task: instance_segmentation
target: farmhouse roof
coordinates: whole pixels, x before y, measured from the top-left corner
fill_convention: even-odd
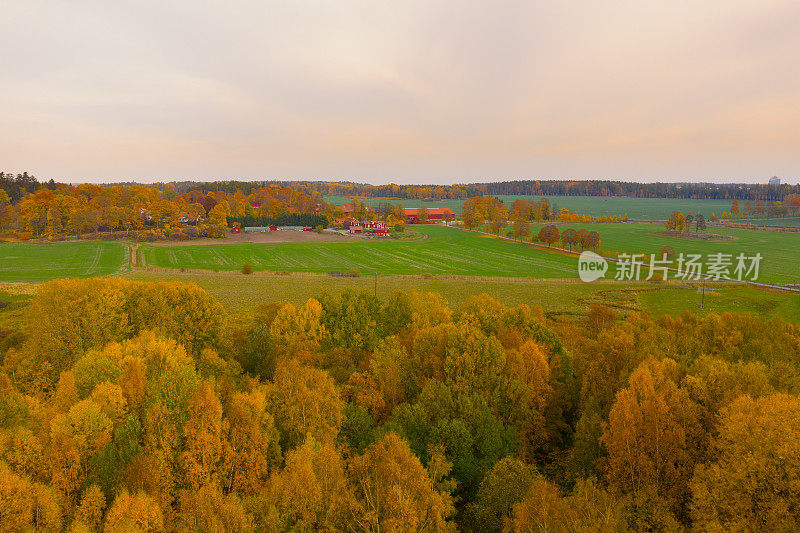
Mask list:
[[[448,208],[428,208],[428,215],[455,215],[452,209]],[[404,213],[408,216],[414,216],[418,215],[419,209],[417,208],[406,208]]]

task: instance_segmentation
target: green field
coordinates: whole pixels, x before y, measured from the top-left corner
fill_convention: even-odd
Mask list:
[[[378,297],[386,298],[395,290],[415,290],[440,293],[456,309],[471,295],[484,292],[510,306],[522,304],[540,305],[552,318],[584,315],[590,304],[607,305],[622,313],[643,310],[655,315],[667,314],[675,316],[686,310],[702,316],[712,312],[745,312],[766,317],[777,316],[800,324],[800,299],[793,293],[767,291],[747,286],[721,285],[707,287],[704,309],[699,308],[701,296],[696,285],[667,283],[622,283],[600,282],[590,283],[518,279],[466,279],[389,276],[381,277],[336,278],[324,275],[304,274],[288,275],[256,274],[248,276],[232,272],[158,272],[135,270],[124,276],[131,279],[146,281],[172,280],[196,283],[215,297],[230,311],[236,313],[250,311],[260,304],[276,301],[286,301],[301,305],[309,298],[317,297],[324,291],[336,295],[347,289],[375,291]]]
[[[429,238],[411,241],[380,240],[347,242],[215,245],[211,246],[142,246],[139,251],[140,264],[147,267],[213,270],[239,270],[244,263],[250,263],[255,270],[328,273],[333,271],[344,272],[355,270],[363,274],[441,274],[448,275],[559,278],[576,278],[576,261],[574,257],[546,252],[532,247],[443,226],[415,226],[413,230],[425,233]]]
[[[748,257],[760,252],[762,256],[758,281],[769,283],[798,283],[800,279],[800,234],[720,228],[716,227],[708,229],[705,233],[716,233],[731,237],[736,240],[714,241],[707,241],[685,238],[656,235],[656,232],[664,231],[664,226],[653,224],[559,224],[559,230],[563,232],[566,228],[596,230],[601,236],[601,250],[609,252],[644,253],[648,256],[666,245],[672,246],[677,253],[694,254],[702,254],[723,253],[736,255],[743,253]],[[541,225],[532,225],[532,234],[537,235]]]
[[[719,216],[722,212],[730,209],[732,201],[722,200],[661,199],[618,197],[562,196],[548,196],[551,202],[556,204],[558,208],[566,208],[573,212],[595,216],[608,216],[628,214],[630,220],[666,220],[673,211],[690,212],[701,212],[708,218],[713,211]],[[463,200],[448,200],[428,201],[408,199],[395,199],[367,198],[361,200],[370,205],[377,205],[380,201],[399,202],[405,207],[414,208],[424,205],[428,207],[449,207],[459,214],[462,210]],[[497,195],[503,202],[510,205],[519,198],[539,200],[538,196]],[[350,199],[340,196],[326,196],[324,200],[339,205],[350,202]]]
[[[749,223],[756,225],[784,226],[789,227],[800,227],[800,218],[781,218],[777,219],[749,219],[738,221],[736,222]]]
[[[140,250],[140,265],[160,268],[238,271],[244,263],[250,263],[254,270],[321,273],[358,271],[362,274],[406,275],[423,274],[497,277],[576,278],[576,257],[527,245],[502,240],[443,226],[415,226],[415,230],[426,234],[428,239],[405,242],[386,241],[311,243],[247,244],[203,246],[143,246]],[[707,241],[655,235],[664,228],[655,224],[568,224],[559,226],[562,231],[568,227],[598,231],[602,237],[601,250],[651,254],[664,245],[671,245],[678,252],[706,255],[719,252],[737,255],[741,253],[751,256],[759,252],[763,255],[758,281],[773,283],[797,283],[800,260],[800,235],[794,234],[713,228],[736,239],[728,241]],[[531,228],[536,235],[539,227],[535,225]]]
[[[415,230],[425,234],[427,238],[407,241],[381,240],[345,242],[152,246],[144,245],[139,248],[139,264],[151,268],[238,271],[244,263],[250,263],[256,271],[323,273],[356,271],[364,275],[421,275],[555,279],[576,279],[577,262],[574,256],[442,226],[414,226]],[[735,239],[726,241],[706,241],[657,235],[663,228],[656,224],[561,224],[561,232],[568,227],[599,231],[602,241],[600,248],[604,251],[651,254],[666,244],[672,246],[677,252],[707,254],[719,252],[733,254],[762,255],[759,281],[770,283],[799,283],[800,234],[713,228],[709,232],[720,232]],[[124,243],[71,242],[50,244],[10,243],[0,244],[0,281],[32,282],[61,277],[105,276],[126,269],[128,265],[128,245]],[[532,225],[534,235],[540,226]]]
[[[67,243],[38,244],[24,243],[0,243],[0,281],[27,282],[34,282],[63,277],[81,277],[104,276],[118,272],[128,266],[129,256],[129,248],[127,244],[114,242],[71,242]]]

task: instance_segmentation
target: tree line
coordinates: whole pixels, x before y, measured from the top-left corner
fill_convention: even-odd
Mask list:
[[[444,185],[400,185],[396,184],[376,185],[339,181],[258,181],[217,180],[208,182],[182,181],[149,185],[161,193],[169,189],[181,193],[197,191],[204,194],[225,192],[232,195],[238,192],[248,195],[261,188],[286,188],[311,196],[333,196],[375,198],[391,198],[425,200],[464,199],[480,196],[513,195],[536,196],[611,196],[645,198],[667,198],[733,200],[774,203],[784,201],[788,195],[800,195],[800,185],[680,183],[642,183],[607,180],[522,180],[498,182]],[[62,185],[52,180],[41,182],[26,172],[15,175],[9,172],[0,172],[0,186],[15,204],[24,195],[45,187],[52,189]]]
[[[314,196],[286,187],[264,186],[253,189],[247,196],[240,189],[232,193],[224,191],[206,192],[196,189],[180,192],[171,187],[162,188],[139,185],[102,186],[90,184],[76,185],[55,184],[51,187],[32,187],[32,192],[24,192],[20,189],[15,201],[0,189],[0,234],[10,234],[19,239],[43,238],[57,240],[66,237],[98,236],[102,234],[146,240],[169,239],[179,240],[200,237],[225,237],[230,219],[309,220],[324,225],[334,216],[334,206]]]
[[[462,199],[490,195],[557,196],[610,196],[648,198],[710,199],[723,200],[758,200],[766,202],[781,201],[787,195],[800,193],[800,185],[681,183],[642,183],[607,180],[518,180],[498,182],[445,185],[377,185],[334,182],[289,182],[295,185],[325,195],[358,196],[368,198],[392,198],[429,200],[444,199]]]
[[[607,180],[516,180],[511,181],[447,185],[376,185],[345,182],[282,182],[324,195],[336,195],[352,197],[418,199],[426,200],[449,199],[462,199],[490,195],[557,196],[613,196],[643,198],[668,198],[695,199],[780,201],[787,195],[800,193],[800,185],[681,183],[642,183]]]
[[[642,312],[621,316],[607,307],[592,306],[586,318],[551,320],[537,306],[507,306],[485,294],[471,296],[456,310],[435,293],[397,292],[382,300],[369,293],[323,294],[300,305],[271,301],[244,315],[228,315],[207,293],[194,285],[93,279],[44,283],[27,309],[27,324],[4,354],[0,374],[0,530],[132,531],[281,531],[292,530],[411,531],[536,531],[794,530],[800,527],[800,497],[794,487],[800,468],[796,444],[800,435],[800,328],[776,318],[767,320],[734,313],[653,317]]]

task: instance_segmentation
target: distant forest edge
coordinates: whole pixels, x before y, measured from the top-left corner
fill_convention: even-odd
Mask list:
[[[179,190],[197,189],[208,192],[222,190],[229,192],[241,191],[248,195],[248,190],[270,185],[286,186],[327,196],[354,196],[366,198],[433,199],[463,199],[487,195],[552,196],[619,196],[639,198],[659,198],[780,201],[787,195],[800,193],[800,185],[736,184],[721,184],[641,183],[601,180],[578,181],[570,180],[526,180],[489,183],[442,185],[378,185],[344,182],[274,181],[245,182],[237,181],[193,182],[176,182],[169,184]]]
[[[748,186],[754,200],[733,198],[745,190],[732,185],[710,189],[688,186],[705,192],[707,198],[659,198],[642,196],[659,184],[634,185],[614,182],[520,182],[462,186],[380,186],[319,182],[177,182],[150,184],[64,184],[51,180],[44,182],[26,173],[15,175],[0,172],[0,237],[11,240],[84,238],[131,239],[141,242],[225,237],[231,225],[253,226],[282,225],[324,227],[347,216],[363,220],[384,220],[389,228],[401,232],[405,224],[405,207],[448,207],[461,216],[470,229],[490,219],[496,232],[510,220],[523,225],[528,221],[559,220],[570,222],[649,220],[665,220],[675,213],[703,213],[710,221],[796,217],[800,209],[800,186]],[[634,196],[615,195],[627,186]],[[531,192],[524,197],[500,192]]]
[[[192,191],[233,193],[240,191],[247,196],[257,189],[267,186],[287,187],[310,194],[316,193],[323,196],[354,196],[366,198],[431,199],[463,199],[487,195],[564,196],[618,196],[638,198],[655,198],[780,201],[789,194],[800,194],[800,185],[681,183],[642,183],[607,180],[529,180],[447,185],[375,185],[349,182],[271,181],[250,181],[218,180],[209,182],[177,181],[147,185],[159,190],[171,188],[177,193]],[[19,174],[0,172],[0,188],[6,192],[13,204],[26,194],[44,188],[54,189],[65,186],[52,179],[41,181],[26,172]],[[134,182],[105,185],[134,185]]]

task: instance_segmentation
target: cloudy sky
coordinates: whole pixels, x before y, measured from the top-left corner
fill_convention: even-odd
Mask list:
[[[0,120],[0,168],[70,181],[98,181],[238,178],[251,179],[342,179],[383,183],[441,183],[540,178],[606,178],[651,181],[764,181],[773,174],[795,183],[800,179],[800,2],[796,0],[569,0],[529,1],[341,0],[334,1],[208,0],[0,0]]]

